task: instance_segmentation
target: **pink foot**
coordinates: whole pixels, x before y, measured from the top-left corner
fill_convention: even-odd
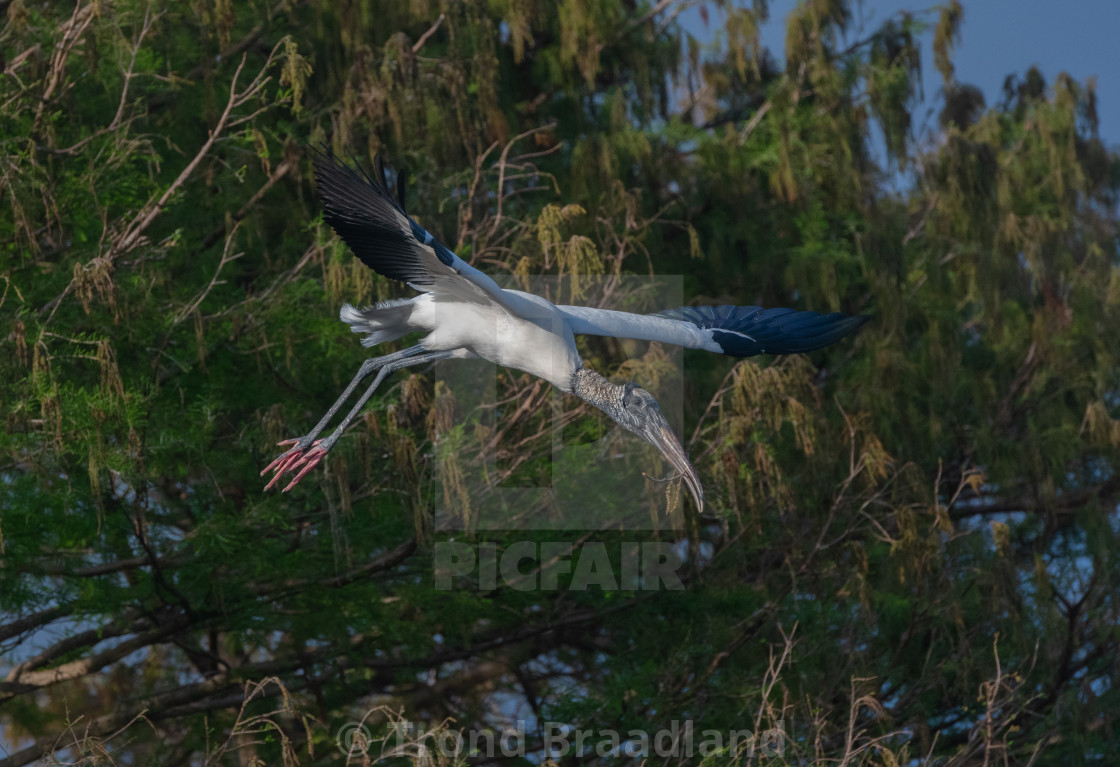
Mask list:
[[[317,441],[314,447],[299,459],[286,467],[286,470],[294,470],[302,465],[303,467],[287,486],[281,492],[286,492],[293,488],[301,479],[316,467],[327,453],[327,451],[319,447]]]
[[[283,475],[301,465],[306,463],[309,459],[313,459],[284,490],[285,492],[296,484],[307,473],[321,461],[326,452],[317,447],[322,440],[316,440],[311,450],[305,455],[299,445],[300,439],[288,439],[278,443],[278,445],[293,445],[290,449],[277,457],[259,474],[263,476],[270,471],[275,471],[274,476],[264,488],[267,492]]]

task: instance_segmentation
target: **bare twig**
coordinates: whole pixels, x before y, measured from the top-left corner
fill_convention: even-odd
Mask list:
[[[931,214],[936,207],[938,201],[939,193],[934,192],[929,198],[920,216],[909,229],[902,239],[902,244],[905,245],[911,241],[920,234]]]
[[[185,184],[208,155],[217,141],[229,127],[233,111],[242,106],[258,95],[270,79],[266,74],[284,41],[280,41],[273,49],[263,66],[248,84],[239,90],[238,83],[247,58],[243,55],[232,77],[227,102],[217,122],[202,146],[188,164],[165,190],[151,199],[120,232],[112,237],[102,253],[82,268],[88,271],[93,268],[103,268],[106,262],[110,264],[120,256],[138,245],[144,233],[158,217],[172,198]],[[40,309],[40,313],[49,313],[42,327],[49,325],[62,301],[75,287],[75,279],[71,279],[61,294]]]
[[[109,124],[67,148],[58,150],[48,150],[55,154],[64,155],[74,155],[83,147],[92,141],[116,130],[122,125],[131,80],[136,76],[134,72],[137,55],[145,38],[151,30],[155,22],[163,13],[152,16],[151,3],[146,6],[142,24],[131,45],[131,53],[129,63],[123,70],[123,83],[117,110],[113,118]]]
[[[499,160],[499,178],[497,190],[497,205],[495,217],[488,234],[488,238],[493,237],[502,220],[502,206],[504,197],[503,190],[505,182],[505,174],[509,152],[513,145],[520,140],[537,133],[555,128],[557,123],[553,122],[526,131],[512,138],[504,147]]]
[[[265,74],[275,54],[275,49],[267,62],[244,90],[237,90],[239,78],[247,60],[244,54],[233,75],[226,105],[215,126],[210,132],[207,140],[179,175],[158,198],[149,202],[117,238],[109,246],[108,258],[112,259],[134,247],[143,233],[151,224],[165,207],[171,198],[188,180],[224,131],[234,109],[244,104],[258,93],[269,80]]]
[[[414,54],[419,52],[419,51],[430,37],[436,32],[444,20],[445,18],[445,14],[441,13],[434,24],[418,38],[416,42],[412,47],[412,51]]]
[[[289,160],[284,160],[274,170],[262,186],[231,218],[234,223],[240,222],[248,213],[264,196],[275,184],[292,170],[295,163]],[[219,240],[225,232],[225,227],[213,231],[203,242],[202,249],[207,249]]]
[[[40,52],[42,48],[41,43],[36,43],[15,56],[8,62],[2,72],[6,75],[13,75],[19,67],[32,56]]]
[[[82,0],[77,0],[70,19],[62,25],[60,38],[56,43],[51,59],[44,89],[40,96],[31,132],[37,134],[45,109],[63,81],[68,57],[83,34],[95,18],[95,8],[93,4],[82,6]]]
[[[754,114],[741,131],[739,136],[740,144],[745,143],[750,134],[754,131],[762,119],[769,111],[772,105],[771,101],[767,100]]]
[[[244,253],[230,254],[235,234],[241,223],[236,223],[228,235],[221,259],[210,281],[200,294],[176,314],[171,324],[172,329],[197,309],[214,287],[225,283],[218,278],[224,266],[241,257]]]

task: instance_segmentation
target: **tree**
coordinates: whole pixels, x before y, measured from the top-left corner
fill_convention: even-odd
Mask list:
[[[893,19],[865,39],[853,38],[849,2],[807,0],[788,18],[784,67],[769,54],[758,33],[767,3],[704,5],[714,41],[695,40],[677,21],[689,3],[600,0],[470,3],[141,3],[38,5],[12,0],[0,36],[0,307],[3,494],[0,498],[0,764],[109,759],[142,763],[335,763],[336,735],[389,734],[394,721],[424,722],[397,755],[419,763],[443,731],[496,729],[521,718],[528,751],[545,752],[548,721],[597,732],[671,729],[674,720],[722,733],[782,728],[782,762],[1082,764],[1116,754],[1118,367],[1117,157],[1098,137],[1093,86],[1027,72],[990,108],[954,76],[950,51],[963,17],[959,4]],[[417,372],[382,390],[316,479],[288,495],[264,494],[258,473],[279,441],[311,425],[367,353],[334,318],[338,305],[405,294],[355,261],[319,219],[304,146],[321,142],[363,160],[381,150],[408,173],[411,211],[467,260],[515,282],[544,273],[592,303],[631,275],[681,274],[688,300],[868,312],[875,318],[854,340],[806,357],[740,360],[685,353],[685,433],[711,499],[703,519],[668,493],[681,529],[636,530],[629,501],[602,499],[613,525],[591,531],[478,529],[471,510],[493,486],[548,483],[556,423],[567,446],[609,433],[597,416],[566,402],[556,417],[542,384],[503,370],[490,401]],[[568,542],[573,560],[599,546],[619,569],[625,544],[662,542],[687,552],[683,591],[554,590],[468,576],[446,590],[434,581],[437,546],[452,541],[505,552],[522,543]],[[658,383],[668,368],[666,350],[589,339],[581,351],[590,364]],[[947,92],[938,136],[914,136],[911,118],[923,41],[933,45]],[[727,752],[675,756],[677,763],[747,761]],[[644,504],[664,512],[666,486],[648,481]],[[631,308],[657,310],[645,292],[620,289]],[[435,509],[458,515],[467,531],[441,529]],[[904,195],[886,191],[887,173],[907,174]],[[885,135],[886,169],[871,148],[875,129]],[[642,760],[590,751],[581,761]]]

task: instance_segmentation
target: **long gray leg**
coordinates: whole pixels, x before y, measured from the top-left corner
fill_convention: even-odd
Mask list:
[[[315,443],[315,439],[327,425],[361,382],[373,372],[387,365],[425,353],[424,347],[417,345],[397,352],[364,361],[357,373],[341,395],[333,404],[312,430],[305,437],[281,441],[279,445],[292,445],[289,449],[272,461],[260,474],[262,476],[274,469],[278,472],[265,488],[269,489],[288,466],[286,464],[293,464],[305,451]]]
[[[300,448],[299,454],[280,464],[266,490],[284,474],[299,468],[299,472],[282,491],[287,492],[315,467],[340,438],[352,422],[360,413],[383,380],[391,373],[404,368],[433,362],[450,357],[453,352],[424,352],[422,347],[417,346],[393,355],[368,361],[377,364],[364,373],[360,371],[344,393],[311,433],[294,446]],[[378,370],[376,378],[328,438],[316,441],[313,440],[349,396],[362,378],[374,369]],[[314,446],[304,454],[302,444],[310,445],[314,442]]]
[[[404,368],[437,361],[448,358],[453,352],[442,351],[444,352],[431,352],[417,356],[393,362],[381,367],[374,381],[331,435],[321,442],[320,449],[329,450],[338,440],[345,430],[361,411],[382,381],[391,373]]]

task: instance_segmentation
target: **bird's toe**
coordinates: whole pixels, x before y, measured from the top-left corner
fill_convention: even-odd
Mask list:
[[[278,456],[260,472],[260,477],[273,470],[274,475],[265,487],[266,491],[272,488],[282,476],[297,469],[302,469],[299,473],[284,490],[285,492],[293,486],[321,461],[327,450],[319,447],[323,439],[317,439],[309,443],[306,437],[289,439],[276,443],[281,446],[287,445],[291,446],[288,450]]]
[[[297,484],[311,471],[319,464],[327,452],[316,443],[314,447],[288,468],[293,469],[302,466],[301,470],[283,490],[282,492],[286,492],[291,489]]]

